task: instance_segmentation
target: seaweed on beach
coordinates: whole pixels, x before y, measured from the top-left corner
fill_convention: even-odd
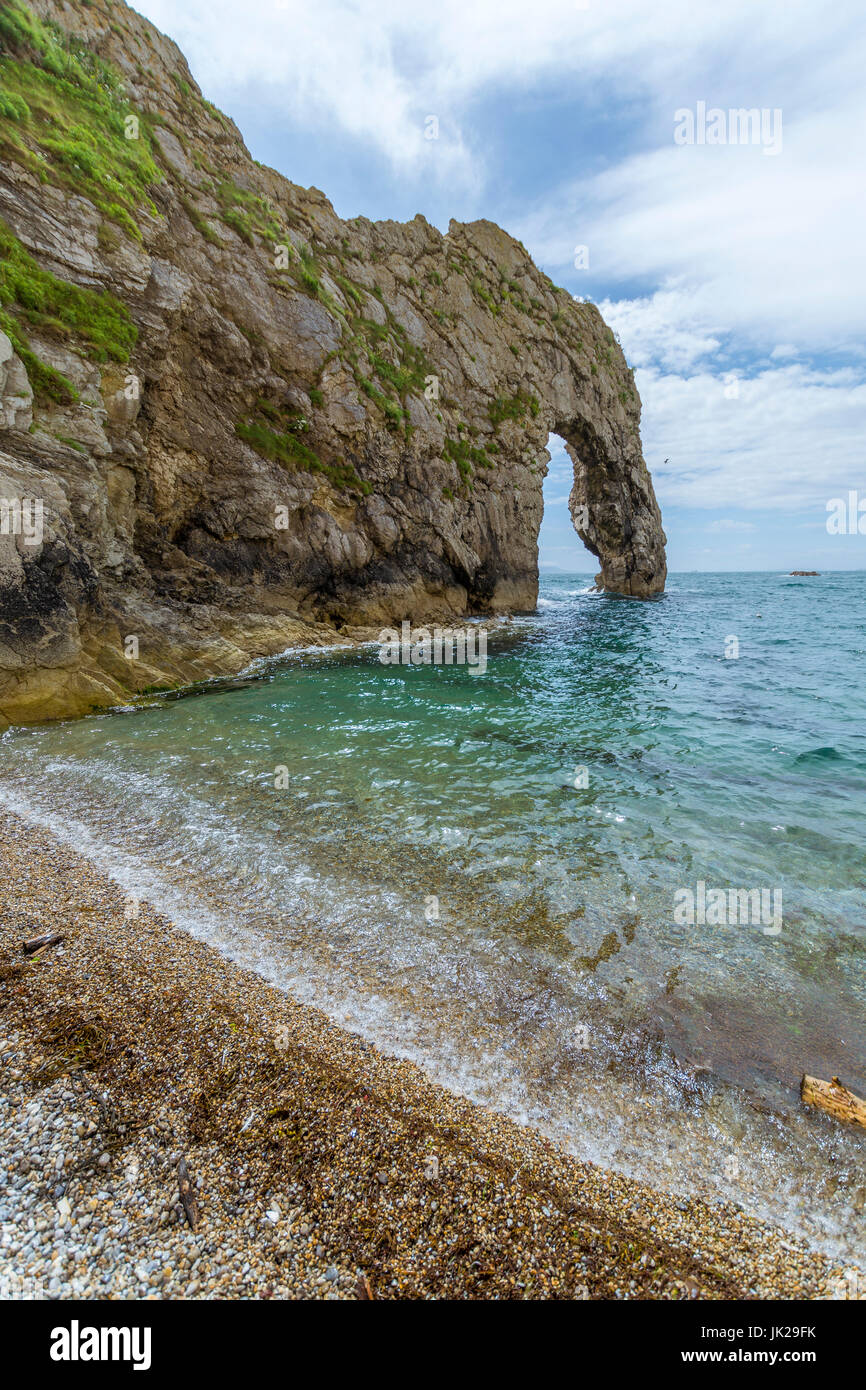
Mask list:
[[[113,1039],[110,1026],[104,1017],[98,1013],[84,1015],[74,1005],[63,1005],[52,1017],[38,1040],[47,1051],[34,1076],[34,1080],[40,1088],[46,1086],[63,1075],[95,1069],[105,1063],[111,1052]]]
[[[204,1142],[219,1135],[221,1131],[220,1115],[223,1106],[233,1087],[239,1079],[240,1069],[235,1063],[228,1066],[219,1066],[206,1085],[197,1091],[191,1101],[189,1124],[189,1134],[191,1139],[197,1142]]]
[[[0,959],[0,983],[10,982],[21,977],[26,969],[26,965],[19,960],[17,961],[8,956],[5,956]]]

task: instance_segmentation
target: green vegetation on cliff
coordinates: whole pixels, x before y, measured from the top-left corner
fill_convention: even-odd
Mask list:
[[[497,397],[490,405],[488,411],[489,417],[495,429],[504,421],[509,420],[519,422],[524,419],[528,413],[533,419],[537,417],[540,407],[536,397],[520,392],[516,395],[511,397]]]
[[[0,11],[0,155],[25,166],[43,182],[49,182],[86,197],[108,218],[136,240],[142,238],[135,218],[142,204],[157,215],[148,190],[163,177],[154,161],[147,119],[129,107],[119,75],[98,57],[54,26],[44,23],[17,0],[9,0]]]
[[[127,362],[136,342],[137,330],[124,305],[111,294],[80,288],[42,269],[5,224],[0,220],[0,325],[24,363],[36,397],[66,403],[75,399],[75,389],[64,375],[38,358],[29,346],[23,327],[26,322],[56,338],[78,340],[87,344],[95,360]]]
[[[213,192],[220,206],[222,219],[229,226],[250,246],[254,246],[254,234],[277,244],[282,235],[277,214],[267,200],[240,187],[231,180],[222,180]]]
[[[260,398],[256,401],[254,415],[236,424],[236,433],[260,455],[278,462],[289,471],[305,471],[325,474],[336,488],[356,490],[368,495],[371,490],[370,484],[360,478],[353,467],[342,460],[328,464],[300,437],[309,430],[309,422],[297,412]]]
[[[468,482],[472,469],[472,464],[489,469],[495,466],[494,461],[489,458],[485,447],[474,446],[467,440],[460,439],[456,441],[447,436],[443,448],[443,456],[456,464],[464,482]]]

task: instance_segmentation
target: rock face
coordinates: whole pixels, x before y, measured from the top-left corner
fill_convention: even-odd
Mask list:
[[[444,236],[420,215],[408,224],[340,219],[319,190],[299,188],[251,159],[234,124],[203,99],[178,48],[119,0],[9,0],[0,16],[0,719],[18,722],[76,714],[151,686],[240,670],[251,658],[362,626],[534,608],[537,596],[537,548],[549,432],[562,436],[575,465],[570,510],[581,539],[602,562],[598,583],[614,593],[647,598],[665,587],[664,533],[639,437],[640,402],[622,352],[594,305],[575,302],[534,266],[523,246],[489,221],[452,225]]]

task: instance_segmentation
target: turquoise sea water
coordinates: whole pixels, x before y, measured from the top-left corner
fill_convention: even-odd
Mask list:
[[[154,900],[199,935],[393,1052],[413,1057],[438,1079],[554,1133],[578,1153],[670,1187],[733,1199],[851,1257],[866,1252],[866,1137],[800,1109],[797,1092],[803,1070],[866,1090],[866,573],[804,579],[764,574],[675,575],[659,601],[638,603],[593,595],[584,575],[545,578],[537,614],[514,619],[490,637],[487,672],[473,677],[464,667],[383,667],[374,649],[295,653],[246,677],[137,709],[6,734],[1,743],[0,798],[48,822],[121,878],[131,893]],[[678,920],[675,904],[701,883],[709,889],[768,890],[781,905],[780,920],[710,924]]]

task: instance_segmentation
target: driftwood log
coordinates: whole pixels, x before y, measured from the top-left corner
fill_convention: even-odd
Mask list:
[[[190,1228],[195,1232],[198,1222],[198,1209],[194,1190],[185,1158],[181,1157],[178,1166],[178,1178],[180,1199]]]
[[[833,1077],[829,1082],[803,1074],[801,1085],[801,1102],[820,1108],[842,1121],[858,1123],[866,1128],[866,1102],[843,1086],[838,1077]]]
[[[64,939],[62,933],[47,933],[40,936],[23,941],[22,944],[25,954],[32,955],[50,946],[58,943]]]

